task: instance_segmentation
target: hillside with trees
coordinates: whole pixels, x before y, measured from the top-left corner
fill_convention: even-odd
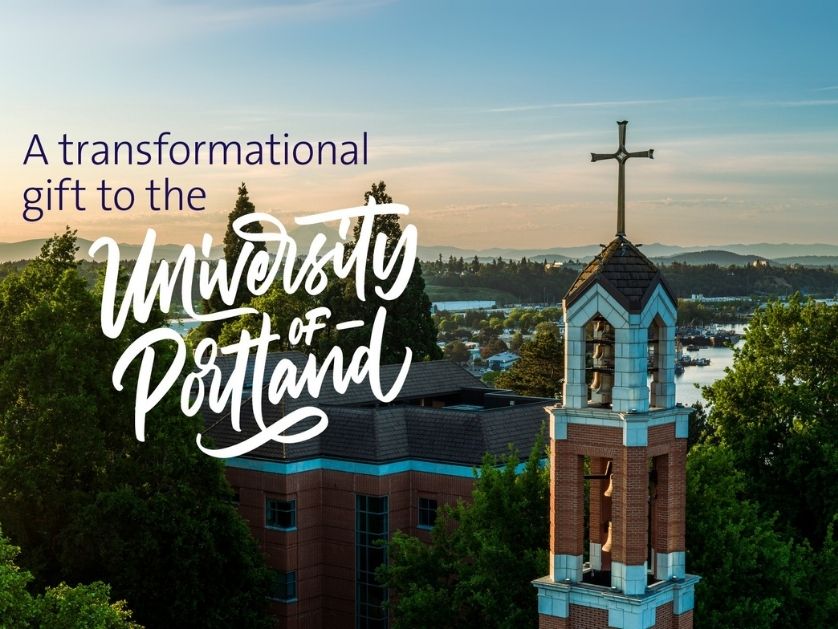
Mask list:
[[[499,305],[507,303],[558,303],[576,278],[583,265],[575,264],[556,266],[523,258],[517,261],[498,258],[490,262],[482,262],[475,258],[470,261],[451,257],[425,263],[423,267],[429,293],[436,301],[440,292],[453,289],[459,291],[467,289],[471,292],[459,299],[494,299],[498,291],[512,297],[501,298]],[[715,265],[696,266],[679,263],[659,267],[677,298],[688,298],[694,294],[702,294],[707,297],[750,296],[775,297],[787,296],[796,292],[819,297],[831,297],[838,293],[838,272],[831,267],[818,268],[758,266],[747,265],[722,267]]]
[[[487,262],[474,258],[467,260],[451,256],[446,261],[441,256],[435,261],[416,262],[423,280],[423,290],[432,301],[483,300],[495,300],[500,305],[519,303],[559,303],[584,266],[583,262],[575,261],[558,266],[524,258],[518,260],[497,258]],[[698,265],[677,262],[659,266],[677,298],[687,298],[699,293],[707,297],[727,297],[750,296],[767,298],[788,296],[796,292],[817,297],[832,297],[838,294],[838,270],[831,266],[809,267],[804,266]],[[79,272],[92,286],[104,263],[84,260],[79,263]],[[9,273],[24,267],[28,261],[0,262],[0,279]],[[200,297],[194,287],[193,302],[200,303]],[[127,271],[133,267],[133,261],[124,261]]]

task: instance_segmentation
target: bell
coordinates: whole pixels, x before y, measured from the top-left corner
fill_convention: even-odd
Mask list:
[[[592,380],[591,387],[593,390],[597,390],[601,387],[602,381],[601,375],[599,372],[595,372]]]
[[[608,521],[608,531],[606,540],[601,549],[602,552],[610,552],[612,547],[612,522]]]
[[[611,497],[613,492],[613,474],[609,475],[609,484],[603,495],[606,497]]]

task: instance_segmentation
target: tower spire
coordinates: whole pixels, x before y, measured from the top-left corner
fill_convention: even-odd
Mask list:
[[[652,157],[652,150],[633,153],[625,149],[627,121],[619,124],[619,146],[614,154],[592,154],[592,160],[615,159],[619,165],[618,234],[581,272],[564,299],[564,381],[561,403],[548,408],[551,446],[550,467],[550,573],[536,582],[540,629],[566,629],[580,626],[625,629],[692,629],[695,586],[700,577],[686,573],[686,459],[690,409],[677,404],[674,373],[677,301],[653,263],[625,238],[625,161],[631,157]]]
[[[650,149],[646,151],[634,152],[628,152],[625,147],[626,137],[626,128],[629,121],[618,121],[619,135],[619,145],[616,151],[612,154],[605,154],[591,153],[592,158],[592,162],[609,159],[613,159],[617,160],[619,166],[617,207],[618,211],[617,226],[617,236],[625,238],[625,164],[628,158],[635,157],[642,157],[653,158],[654,149]]]

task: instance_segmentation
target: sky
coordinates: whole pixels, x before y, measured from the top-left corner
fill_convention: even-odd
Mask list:
[[[156,228],[159,242],[197,244],[203,232],[222,238],[239,183],[245,181],[257,210],[271,212],[290,227],[297,216],[360,204],[372,181],[384,180],[395,200],[408,205],[422,245],[449,245],[467,248],[545,248],[602,242],[615,232],[617,168],[613,161],[591,164],[590,153],[616,150],[618,120],[628,120],[628,150],[655,149],[655,160],[630,160],[627,165],[627,234],[634,241],[693,246],[740,242],[838,243],[838,4],[827,2],[513,2],[346,0],[246,1],[80,0],[74,3],[9,0],[0,23],[0,55],[4,61],[0,90],[0,242],[46,237],[71,224],[87,239],[107,235],[125,242],[141,242],[148,227]],[[57,141],[63,133],[81,141],[152,140],[163,130],[182,140],[264,140],[271,132],[297,140],[351,140],[369,134],[368,164],[356,166],[66,166],[60,163]],[[132,210],[107,213],[90,201],[85,212],[52,209],[38,222],[23,221],[23,190],[68,176],[92,188],[100,180],[141,191],[149,178],[169,177],[175,185],[203,187],[208,193],[205,211],[151,212],[141,195]],[[50,163],[22,163],[34,133],[43,141]]]

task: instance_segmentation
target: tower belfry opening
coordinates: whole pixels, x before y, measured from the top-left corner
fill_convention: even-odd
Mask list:
[[[625,161],[631,157],[652,157],[652,150],[632,154],[625,149],[626,121],[619,122],[619,148],[614,154],[592,154],[593,161],[614,157],[619,165],[617,235],[582,271],[564,298],[565,376],[562,404],[548,408],[551,440],[551,574],[534,582],[539,591],[540,625],[543,629],[575,626],[641,629],[666,626],[682,629],[692,626],[694,588],[699,578],[685,571],[685,477],[687,422],[690,410],[676,404],[674,380],[676,301],[659,270],[625,235]]]
[[[607,408],[611,407],[611,395],[614,382],[614,328],[600,315],[596,315],[586,327],[586,345],[590,345],[590,367],[586,368],[591,372],[589,392],[589,405]]]

